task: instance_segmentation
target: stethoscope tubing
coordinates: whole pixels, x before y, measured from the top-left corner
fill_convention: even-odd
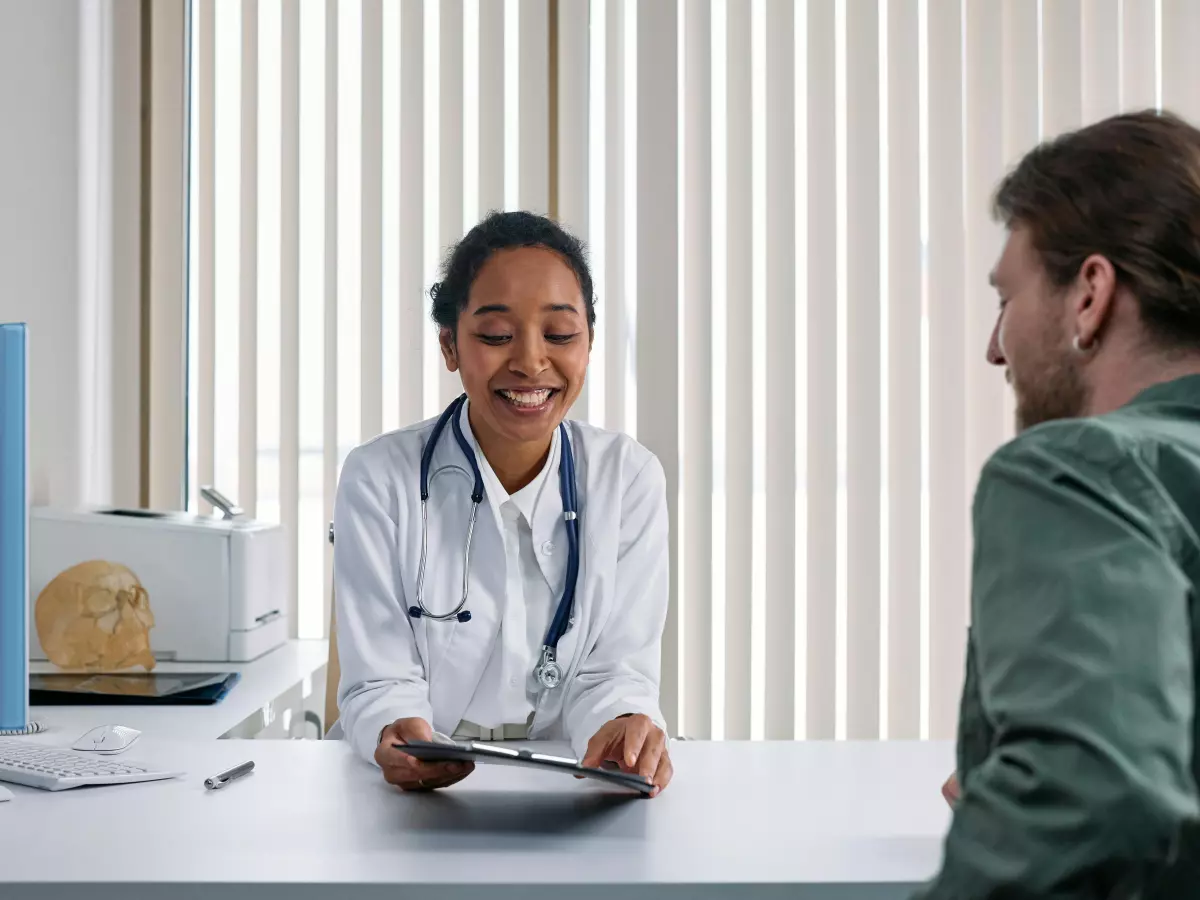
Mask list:
[[[409,614],[415,618],[425,617],[441,622],[453,619],[462,622],[470,621],[471,613],[466,609],[469,593],[469,569],[471,548],[478,509],[484,494],[482,478],[474,452],[463,434],[459,420],[459,413],[467,399],[464,393],[449,405],[439,418],[422,453],[420,468],[420,492],[422,523],[421,553],[417,577],[416,606],[410,607]],[[433,455],[438,440],[448,422],[452,428],[457,442],[471,466],[473,479],[472,506],[465,544],[461,596],[457,605],[449,612],[438,614],[431,612],[425,604],[424,587],[428,548],[428,501],[431,481],[429,473]],[[548,688],[557,686],[561,681],[561,670],[554,659],[558,643],[571,626],[579,567],[579,529],[574,456],[566,424],[560,423],[561,452],[559,469],[560,487],[564,509],[564,524],[568,539],[568,561],[563,594],[549,626],[536,672],[539,681]],[[467,473],[458,466],[439,470],[434,476],[453,469]]]

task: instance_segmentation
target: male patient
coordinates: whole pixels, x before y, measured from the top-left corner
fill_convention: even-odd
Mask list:
[[[1173,116],[1145,113],[1112,118],[1037,147],[999,186],[994,211],[1009,229],[1007,244],[993,274],[1001,312],[986,355],[1005,369],[1016,396],[1019,436],[993,456],[982,473],[975,498],[972,621],[958,740],[958,785],[951,788],[955,811],[940,875],[919,894],[925,898],[1200,898],[1197,677],[1200,666],[1200,181],[1200,132]]]

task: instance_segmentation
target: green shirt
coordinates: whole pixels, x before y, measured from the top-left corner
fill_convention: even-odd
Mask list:
[[[948,836],[942,873],[918,894],[924,898],[1136,898],[1150,900],[1200,897],[1200,833],[1197,783],[1200,778],[1197,674],[1200,670],[1200,375],[1154,386],[1109,415],[1047,423],[1026,432],[994,454],[982,473],[975,499],[972,619],[959,727],[958,768],[963,792]]]

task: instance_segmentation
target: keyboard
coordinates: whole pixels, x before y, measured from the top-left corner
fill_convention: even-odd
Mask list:
[[[0,782],[9,782],[46,790],[55,791],[84,786],[117,784],[159,780],[175,777],[183,774],[131,761],[120,760],[107,756],[33,743],[18,739],[0,739]]]

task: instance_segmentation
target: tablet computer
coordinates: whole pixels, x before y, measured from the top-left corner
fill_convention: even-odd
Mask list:
[[[30,704],[38,705],[212,705],[221,701],[242,677],[238,672],[152,673],[55,673],[30,674],[29,683]]]
[[[651,781],[639,775],[614,769],[585,767],[574,759],[545,754],[529,749],[494,745],[487,742],[468,741],[451,743],[414,741],[406,744],[394,743],[393,747],[418,759],[429,762],[468,761],[479,764],[517,766],[543,769],[591,778],[646,795],[650,794],[655,786]]]

